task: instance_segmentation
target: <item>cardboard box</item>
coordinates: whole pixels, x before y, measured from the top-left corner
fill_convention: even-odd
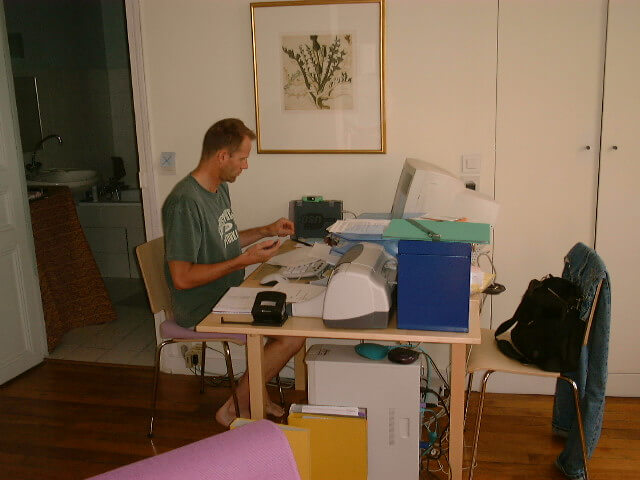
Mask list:
[[[301,480],[311,480],[311,448],[310,431],[305,428],[288,425],[276,424],[283,432],[288,440],[296,462]],[[241,418],[237,418],[231,423],[230,428],[232,429],[240,427],[255,420]]]
[[[311,480],[367,480],[367,422],[365,418],[290,412],[288,419],[289,425],[310,430],[311,440]]]

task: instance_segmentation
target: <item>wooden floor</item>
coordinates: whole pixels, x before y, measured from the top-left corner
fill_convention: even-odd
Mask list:
[[[209,388],[201,396],[197,378],[164,374],[161,379],[156,434],[152,441],[146,437],[153,370],[145,367],[131,367],[85,364],[50,360],[0,387],[0,479],[80,479],[172,449],[222,431],[213,419],[214,411],[229,394],[226,388]],[[551,396],[488,394],[480,441],[479,461],[475,476],[479,480],[562,479],[553,466],[553,461],[563,447],[562,440],[552,436],[550,430]],[[607,402],[603,433],[597,450],[590,464],[592,480],[607,479],[623,480],[640,478],[640,399],[610,398]],[[302,401],[304,393],[289,391],[286,401]]]

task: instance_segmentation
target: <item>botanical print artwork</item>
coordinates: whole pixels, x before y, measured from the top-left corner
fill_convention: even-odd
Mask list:
[[[314,34],[310,35],[282,36],[284,110],[344,110],[353,109],[353,35],[347,34],[323,35]]]

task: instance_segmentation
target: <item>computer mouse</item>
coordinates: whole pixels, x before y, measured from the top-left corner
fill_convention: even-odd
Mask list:
[[[361,343],[355,346],[355,351],[361,356],[369,359],[376,360],[380,360],[384,359],[388,352],[391,347],[373,343]]]
[[[288,279],[281,275],[277,273],[272,273],[265,276],[260,280],[260,284],[262,285],[269,286],[273,286],[277,284],[278,283],[284,283],[288,282]]]
[[[397,347],[391,349],[388,353],[388,359],[392,362],[402,364],[410,364],[414,362],[418,359],[420,354],[418,351],[403,347]]]

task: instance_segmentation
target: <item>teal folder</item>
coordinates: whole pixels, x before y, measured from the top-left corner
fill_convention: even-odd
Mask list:
[[[439,240],[445,242],[456,242],[486,244],[490,243],[490,224],[480,223],[444,221],[422,220],[415,220],[422,226],[440,236]],[[383,233],[383,237],[388,238],[394,238],[412,240],[421,240],[432,241],[430,235],[405,219],[393,219]]]

